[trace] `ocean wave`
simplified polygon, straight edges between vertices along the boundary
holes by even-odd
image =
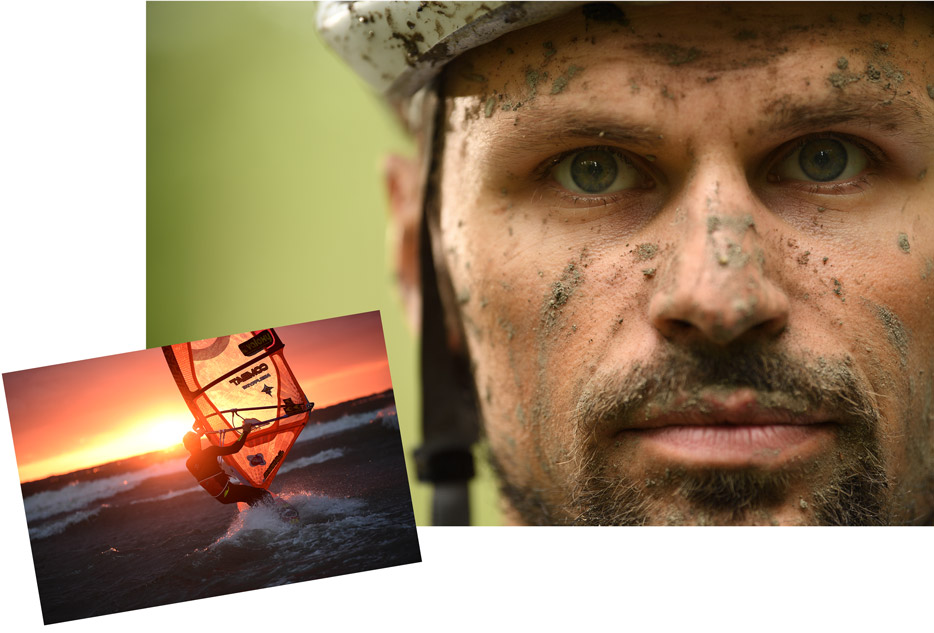
[[[285,524],[274,509],[262,504],[258,504],[240,512],[229,526],[226,533],[210,547],[216,546],[222,543],[236,543],[243,538],[252,538],[250,532],[261,531],[276,533],[288,531],[290,526]]]
[[[36,527],[29,528],[29,535],[31,539],[36,540],[46,538],[61,533],[69,526],[76,523],[84,521],[99,514],[103,505],[92,510],[81,511],[70,514],[61,520],[49,522]]]
[[[303,524],[308,522],[315,523],[340,519],[355,515],[368,516],[364,511],[366,504],[362,499],[354,498],[334,498],[304,490],[280,495],[285,500],[289,502],[299,512]]]
[[[328,449],[311,456],[297,459],[290,461],[285,461],[278,471],[279,474],[302,468],[309,465],[320,463],[343,456],[344,452],[342,449]]]
[[[144,499],[140,499],[131,501],[131,505],[142,503],[163,501],[169,499],[179,496],[196,492],[203,490],[199,484],[188,488],[170,491],[161,495]]]
[[[394,408],[380,411],[370,422],[373,423],[379,423],[386,429],[398,431],[400,430],[398,418],[397,414]]]
[[[185,459],[179,459],[164,462],[133,472],[128,472],[115,476],[88,481],[73,482],[63,488],[37,493],[24,499],[27,521],[38,521],[61,513],[78,511],[94,502],[105,499],[134,488],[147,479],[167,475],[184,470]]]
[[[240,512],[229,525],[225,534],[206,549],[212,549],[219,546],[240,545],[253,545],[258,532],[266,532],[268,538],[275,540],[294,540],[297,536],[300,541],[309,535],[303,533],[306,525],[313,525],[325,522],[352,520],[357,515],[366,523],[368,515],[362,511],[367,507],[363,500],[352,498],[333,498],[302,491],[278,496],[296,508],[301,518],[301,525],[296,533],[295,527],[285,525],[275,510],[263,505],[257,505]]]
[[[383,416],[395,413],[395,407],[391,406],[383,409],[362,413],[343,416],[335,420],[314,425],[306,426],[296,442],[302,442],[327,436],[342,432],[368,424],[377,417]]]

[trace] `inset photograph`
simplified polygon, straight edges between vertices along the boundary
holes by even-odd
[[[406,564],[421,561],[380,314],[368,313],[229,335],[119,355],[3,374],[3,378],[44,622],[48,624]]]

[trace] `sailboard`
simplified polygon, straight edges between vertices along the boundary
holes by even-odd
[[[272,328],[245,333],[167,346],[162,349],[177,386],[194,417],[193,430],[203,435],[215,446],[224,447],[236,443],[243,431],[244,420],[256,421],[243,448],[237,453],[223,457],[224,461],[235,470],[242,482],[251,486],[268,489],[309,418],[313,405],[307,399],[285,359],[283,351],[284,344]]]

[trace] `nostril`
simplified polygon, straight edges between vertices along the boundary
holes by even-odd
[[[759,304],[760,309],[751,314],[731,312],[727,309],[715,310],[705,310],[695,304],[692,308],[681,310],[688,313],[676,316],[660,314],[653,320],[655,328],[666,338],[673,340],[687,341],[699,338],[708,340],[721,346],[738,339],[770,338],[781,335],[787,325],[787,315],[783,310],[770,314],[762,314],[763,305]]]
[[[677,319],[669,319],[669,324],[673,329],[682,330],[688,330],[694,327],[689,321]]]
[[[679,319],[665,319],[662,323],[662,329],[664,334],[669,337],[678,337],[683,336],[696,328],[690,321]]]

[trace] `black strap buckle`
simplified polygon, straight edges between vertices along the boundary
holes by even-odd
[[[461,446],[431,446],[426,444],[416,450],[414,454],[418,479],[424,482],[443,483],[469,480],[475,475],[473,456],[469,448]]]

